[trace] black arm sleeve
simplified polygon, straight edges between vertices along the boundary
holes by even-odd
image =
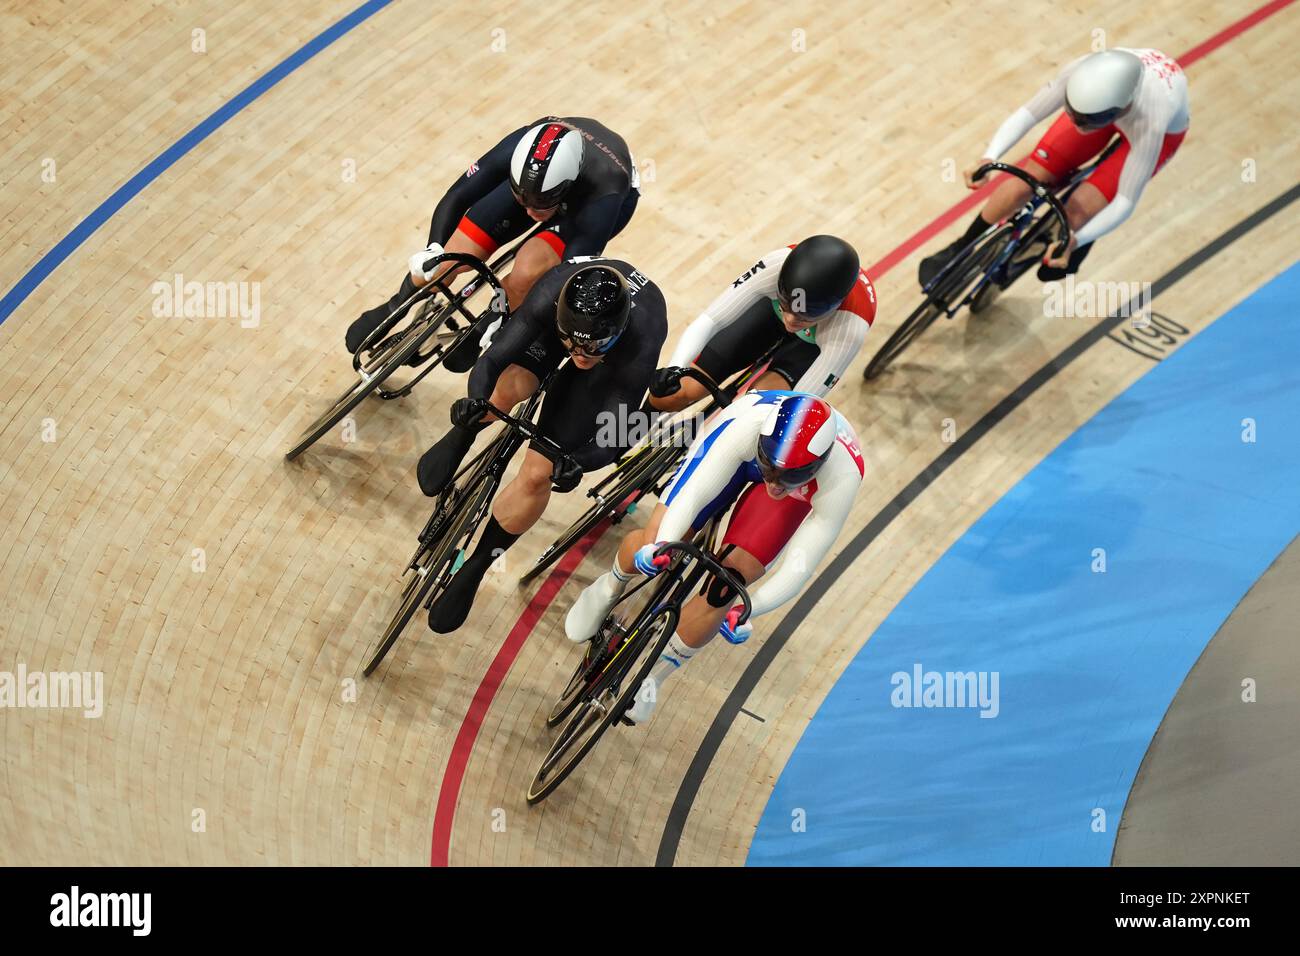
[[[527,321],[522,307],[505,321],[502,327],[493,338],[492,343],[475,364],[469,376],[468,395],[472,398],[485,400],[489,398],[501,373],[525,353],[532,342],[537,338],[541,331],[540,324]]]
[[[536,281],[519,307],[505,319],[489,347],[478,360],[471,371],[468,384],[468,394],[470,398],[485,399],[489,398],[501,373],[525,354],[532,343],[554,326],[555,302],[565,270],[558,267],[549,271]]]
[[[445,246],[465,213],[473,204],[486,195],[508,178],[510,158],[517,143],[527,131],[527,127],[522,127],[507,136],[477,161],[477,170],[471,175],[461,174],[447,191],[436,207],[432,218],[428,241],[438,243]]]
[[[598,256],[603,254],[605,247],[613,233],[623,206],[624,195],[611,193],[601,197],[584,206],[574,218],[572,235],[567,239],[564,255],[568,258],[583,256]]]

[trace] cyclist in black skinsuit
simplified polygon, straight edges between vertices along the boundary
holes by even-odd
[[[524,234],[536,221],[550,224],[521,247],[503,286],[512,310],[522,302],[535,280],[566,257],[601,255],[607,242],[624,228],[636,209],[640,186],[632,156],[622,137],[592,119],[546,117],[505,137],[453,183],[437,206],[431,222],[428,248],[412,255],[410,272],[393,298],[365,312],[349,327],[345,344],[354,353],[368,334],[396,307],[432,276],[423,274],[420,263],[444,251],[468,253],[486,261],[498,247]],[[454,371],[468,370],[477,354],[472,344],[467,355],[444,360],[444,366]]]
[[[571,455],[554,463],[531,447],[515,479],[497,495],[492,514],[476,548],[430,610],[429,623],[434,632],[445,633],[458,629],[468,614],[480,582],[493,560],[507,549],[544,513],[551,491],[568,492],[576,487],[585,471],[610,465],[622,450],[619,440],[601,440],[612,432],[601,423],[626,422],[640,406],[656,368],[667,331],[666,304],[660,288],[621,259],[584,259],[563,262],[540,278],[476,364],[468,380],[468,396],[452,403],[452,428],[421,457],[416,473],[423,493],[434,496],[449,482],[483,426],[484,399],[504,410],[530,396],[553,370],[561,368],[547,389],[538,420],[540,431]]]

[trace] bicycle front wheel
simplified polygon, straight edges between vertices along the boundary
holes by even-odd
[[[482,510],[485,498],[491,496],[492,490],[488,481],[480,481],[473,491],[458,503],[457,512],[433,545],[422,552],[408,571],[412,575],[405,584],[399,604],[380,637],[376,649],[363,669],[363,676],[369,677],[383,660],[418,609],[427,605],[437,590],[446,585],[455,562],[476,528],[475,516]]]
[[[608,728],[622,718],[674,632],[678,618],[677,606],[670,605],[654,611],[644,623],[609,660],[602,675],[596,679],[582,696],[573,714],[548,752],[529,786],[526,797],[529,804],[536,804],[554,791],[592,750]]]
[[[864,371],[864,378],[869,381],[874,380],[921,334],[928,328],[943,311],[940,305],[929,297],[895,330],[873,357]]]
[[[663,474],[675,459],[674,449],[649,449],[647,461],[634,460],[627,465],[628,472],[617,481],[609,492],[594,503],[551,545],[539,556],[531,567],[519,579],[519,586],[527,586],[557,562],[566,553],[604,520],[619,521]]]

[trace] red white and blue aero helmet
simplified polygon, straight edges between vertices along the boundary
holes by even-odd
[[[769,413],[761,428],[758,442],[757,463],[765,481],[774,482],[788,488],[797,488],[811,481],[832,452],[837,430],[834,413],[828,403],[811,395],[795,394],[782,399]]]
[[[510,178],[511,188],[516,200],[526,207],[537,209],[549,209],[558,205],[580,173],[584,152],[584,138],[582,132],[561,123],[552,122],[537,125],[526,132],[515,147],[510,164]]]

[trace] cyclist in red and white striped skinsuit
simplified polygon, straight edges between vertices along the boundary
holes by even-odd
[[[1190,118],[1187,80],[1178,62],[1157,50],[1118,48],[1081,57],[1066,65],[1056,77],[1002,123],[981,158],[965,171],[966,186],[973,189],[983,184],[972,177],[979,165],[1003,156],[1038,122],[1065,108],[1020,166],[1042,182],[1058,184],[1105,149],[1116,134],[1123,141],[1072,195],[1065,207],[1073,235],[1067,249],[1055,258],[1046,259],[1038,277],[1046,282],[1076,272],[1094,241],[1118,227],[1131,215],[1147,183],[1177,151],[1188,129]],[[961,239],[922,261],[918,276],[924,286],[949,259],[992,225],[1009,216],[1029,198],[1029,186],[1009,176],[1001,182]]]
[[[822,235],[766,254],[722,293],[685,330],[665,368],[660,370],[651,386],[650,406],[661,411],[677,411],[705,396],[705,386],[677,374],[691,364],[718,382],[751,364],[775,344],[781,343],[764,373],[753,383],[755,389],[791,389],[820,397],[826,395],[840,379],[862,345],[876,314],[876,294],[851,245],[836,237]]]

